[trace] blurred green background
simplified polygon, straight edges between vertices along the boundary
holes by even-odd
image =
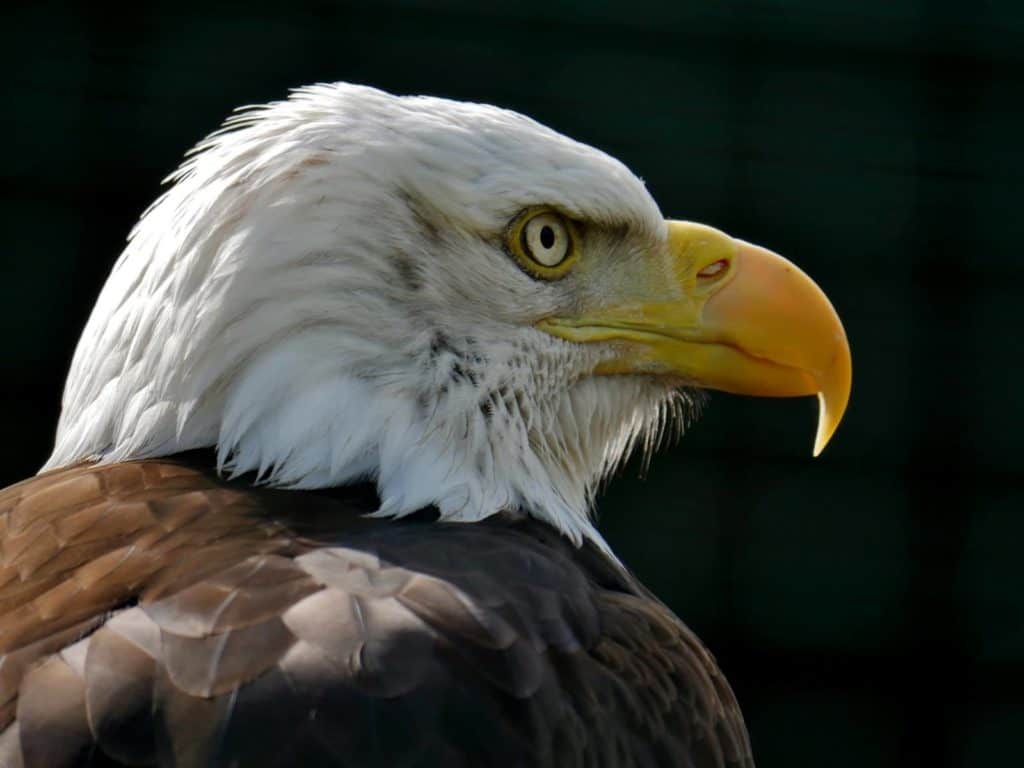
[[[644,479],[636,462],[611,483],[601,502],[601,525],[622,557],[712,648],[737,691],[760,766],[1017,766],[1024,727],[1024,501],[1019,442],[1024,407],[1020,396],[1024,219],[1024,4],[1009,1],[964,3],[787,1],[575,3],[551,0],[510,3],[403,1],[331,3],[253,1],[235,5],[148,2],[110,12],[68,3],[9,4],[4,12],[2,231],[0,394],[6,407],[0,481],[12,482],[35,471],[49,452],[63,380],[77,334],[132,224],[186,150],[239,105],[276,99],[298,84],[345,79],[404,93],[426,93],[509,106],[621,158],[645,180],[667,216],[703,221],[787,255],[816,277],[844,319],[854,354],[854,393],[845,422],[821,460],[810,459],[816,405],[810,400],[756,401],[716,395],[679,445],[658,455]]]

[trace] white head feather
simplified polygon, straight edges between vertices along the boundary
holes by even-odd
[[[222,467],[233,474],[254,471],[267,483],[298,488],[331,487],[369,478],[378,484],[382,514],[401,516],[433,503],[445,519],[473,522],[504,509],[521,509],[549,522],[578,543],[584,536],[602,542],[587,516],[595,486],[642,435],[661,428],[675,398],[669,384],[640,376],[591,377],[603,353],[562,342],[531,327],[536,320],[576,300],[567,284],[530,278],[503,250],[501,237],[510,218],[531,205],[552,205],[578,218],[623,228],[638,242],[665,239],[663,217],[642,184],[622,163],[508,110],[425,97],[400,98],[366,87],[336,84],[299,89],[286,101],[246,111],[200,145],[172,179],[174,185],[143,215],[106,284],[77,347],[65,390],[55,449],[44,470],[88,458],[108,463],[215,445]],[[626,247],[618,259],[623,271],[637,255]]]

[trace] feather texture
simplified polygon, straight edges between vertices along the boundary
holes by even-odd
[[[115,462],[216,445],[222,470],[256,474],[264,484],[317,489],[369,479],[378,485],[382,516],[401,516],[434,504],[446,521],[477,521],[505,509],[520,509],[547,521],[575,541],[603,541],[587,517],[596,485],[644,436],[657,434],[682,400],[673,383],[646,376],[590,377],[590,372],[609,352],[568,344],[532,327],[538,319],[585,299],[599,303],[634,280],[639,263],[661,247],[667,235],[663,218],[641,181],[617,160],[506,109],[437,99],[397,97],[369,88],[338,84],[301,89],[286,101],[246,111],[202,143],[170,180],[173,186],[143,215],[104,288],[78,345],[66,386],[56,444],[46,470],[85,460]],[[587,263],[596,280],[535,281],[504,250],[501,236],[516,213],[542,203],[591,224]]]
[[[62,469],[0,491],[0,765],[34,767],[137,765],[556,766],[750,766],[749,744],[733,695],[708,652],[674,616],[592,544],[578,549],[547,526],[524,517],[496,516],[470,527],[426,521],[382,522],[362,516],[374,506],[373,494],[359,488],[328,493],[275,491],[220,479],[201,456]]]

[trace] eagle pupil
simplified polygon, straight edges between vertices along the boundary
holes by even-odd
[[[544,226],[540,233],[540,239],[541,243],[545,249],[549,249],[554,245],[555,239],[555,235],[553,229],[549,226]]]

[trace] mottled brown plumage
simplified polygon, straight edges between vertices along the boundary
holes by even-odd
[[[543,522],[499,516],[474,524],[435,523],[428,512],[404,521],[378,521],[361,516],[373,508],[373,492],[360,488],[321,492],[267,490],[219,479],[200,454],[170,459],[68,468],[36,477],[0,492],[0,768],[54,768],[89,765],[240,766],[751,766],[749,743],[735,699],[712,658],[692,633],[633,579],[589,544],[577,549]]]

